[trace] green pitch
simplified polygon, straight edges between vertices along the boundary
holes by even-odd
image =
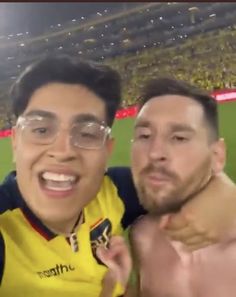
[[[236,183],[236,133],[234,130],[236,119],[236,102],[229,102],[219,105],[220,119],[220,126],[221,136],[224,137],[227,145],[227,158],[226,171]],[[117,120],[113,128],[113,135],[116,139],[114,148],[114,152],[108,165],[128,165],[130,161],[130,156],[129,152],[130,148],[130,142],[132,134],[133,119],[129,118],[122,120]],[[10,143],[10,139],[2,139],[0,142],[0,182],[3,178],[14,166],[12,161],[12,157]]]

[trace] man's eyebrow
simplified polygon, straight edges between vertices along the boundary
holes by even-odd
[[[150,122],[147,120],[140,120],[136,122],[134,126],[134,129],[141,128],[147,128],[151,126]]]
[[[73,122],[94,122],[100,124],[106,124],[105,121],[102,120],[95,116],[96,115],[91,114],[87,113],[89,114],[83,114],[77,115],[73,117]]]
[[[193,133],[195,132],[194,128],[186,124],[176,123],[172,123],[174,124],[170,124],[170,131],[173,132],[189,132]]]
[[[53,113],[48,111],[42,110],[38,110],[34,109],[36,110],[32,110],[26,113],[24,116],[39,116],[47,118],[56,118],[56,115]]]

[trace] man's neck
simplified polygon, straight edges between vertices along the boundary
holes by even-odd
[[[50,221],[44,221],[43,223],[54,233],[60,235],[68,236],[73,232],[74,232],[78,229],[82,222],[83,216],[81,211],[76,217],[66,220],[58,221],[54,222]]]

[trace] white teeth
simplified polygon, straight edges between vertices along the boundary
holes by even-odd
[[[72,189],[72,187],[70,186],[66,186],[68,187],[64,186],[63,188],[50,185],[46,185],[46,187],[48,190],[59,191],[57,192],[64,191],[68,191]]]
[[[46,180],[56,181],[61,182],[74,182],[76,180],[76,176],[70,175],[60,174],[49,172],[44,172],[42,175],[42,177]]]

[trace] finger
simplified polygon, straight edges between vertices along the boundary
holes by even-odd
[[[108,267],[114,270],[115,269],[124,269],[128,271],[131,270],[132,262],[128,247],[127,246],[124,240],[117,239],[112,241],[110,246],[108,249],[102,246],[97,249],[96,253],[99,259]]]
[[[169,219],[171,215],[167,214],[168,215],[162,215],[159,221],[159,228],[163,229],[164,228],[168,225]]]
[[[106,265],[107,267],[107,261],[109,261],[109,257],[108,255],[107,248],[104,246],[99,246],[96,250],[96,255],[100,261]]]
[[[199,249],[205,248],[212,245],[213,243],[211,241],[207,240],[198,244],[186,245],[186,247],[189,251],[193,252],[194,251],[201,250]]]
[[[184,244],[188,246],[199,245],[199,246],[205,242],[210,240],[201,236],[194,236],[189,238],[188,238],[183,241]]]
[[[112,236],[109,241],[109,246],[113,246],[117,244],[126,244],[126,243],[125,239],[121,236]]]
[[[180,212],[179,213],[173,214],[170,215],[166,224],[165,227],[166,230],[178,230],[184,228],[189,225],[189,217],[185,217],[187,216]]]
[[[99,296],[100,297],[111,297],[113,295],[114,287],[115,289],[116,279],[113,272],[109,270],[108,271],[105,275],[102,281],[102,290]]]
[[[168,235],[171,239],[175,240],[186,241],[186,240],[196,236],[205,237],[205,233],[204,230],[199,228],[198,230],[194,229],[193,228],[191,225],[189,225],[179,230],[164,230],[164,233]]]

